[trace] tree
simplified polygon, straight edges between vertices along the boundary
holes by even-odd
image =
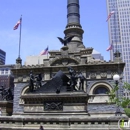
[[[116,92],[117,92],[119,88],[116,84],[113,89],[108,93],[109,95],[109,103],[112,104],[110,103],[114,103],[118,106],[122,106],[120,107],[124,108],[124,111],[127,116],[130,117],[130,99],[126,97],[119,98],[116,96]],[[130,84],[128,83],[124,83],[123,88],[129,90],[130,92]]]

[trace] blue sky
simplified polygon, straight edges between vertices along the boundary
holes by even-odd
[[[64,37],[64,31],[67,24],[67,0],[1,0],[0,7],[0,48],[6,52],[6,64],[15,64],[16,60],[18,56],[19,36],[19,29],[13,30],[14,26],[19,19],[22,13],[22,20],[23,18],[22,24],[21,47],[21,51],[20,55],[22,59],[23,65],[27,56],[33,55],[37,55],[49,45],[49,50],[60,50],[62,45],[57,38],[57,36]],[[86,47],[92,47],[103,55],[105,60],[108,61],[110,58],[110,54],[105,49],[109,46],[108,27],[108,23],[106,22],[107,14],[106,4],[106,0],[80,0],[80,22],[84,31],[83,38],[83,42]]]

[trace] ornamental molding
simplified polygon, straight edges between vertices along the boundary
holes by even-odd
[[[115,74],[119,74],[116,72],[111,72],[111,74],[112,78]]]
[[[101,78],[107,78],[107,73],[105,72],[101,72],[100,74]]]
[[[65,66],[68,65],[73,65],[71,64],[76,65],[80,64],[80,59],[66,56],[67,57],[63,56],[65,57],[58,57],[54,59],[51,61],[50,62],[50,66],[61,65]]]
[[[52,110],[52,111],[57,110],[63,110],[63,103],[61,102],[50,102],[52,103],[45,102],[44,105],[44,109],[45,111]]]

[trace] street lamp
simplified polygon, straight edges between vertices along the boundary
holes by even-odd
[[[113,77],[113,81],[114,80],[117,87],[118,87],[119,82],[120,78],[121,77],[117,74],[116,73]],[[115,115],[121,115],[120,108],[119,109],[119,104],[117,104],[117,106],[116,110]],[[118,94],[118,89],[117,92],[117,99],[119,99]]]

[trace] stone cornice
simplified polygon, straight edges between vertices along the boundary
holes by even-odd
[[[122,62],[118,63],[111,61],[108,62],[104,61],[95,61],[97,60],[90,62],[86,62],[88,63],[81,65],[77,65],[80,66],[87,66],[85,67],[90,66],[94,66],[92,65],[97,66],[103,65],[112,66],[110,65],[114,66],[112,65],[118,65],[122,67],[126,66],[124,65],[126,64]],[[39,65],[30,65],[26,66],[24,65],[20,68],[19,69],[13,68],[11,69],[13,72],[17,70],[17,71],[27,69],[31,69],[29,70],[34,69],[39,69],[39,70],[43,69],[52,68],[52,67],[52,66],[43,66],[45,65],[43,64]],[[56,61],[58,59],[59,60],[65,58],[70,58],[68,57],[59,57],[57,58],[56,58],[52,61]],[[74,57],[70,59],[74,59],[77,60],[75,59],[79,60],[80,59]],[[78,66],[76,65],[71,65],[74,66]],[[56,67],[58,66],[53,66],[53,67]],[[65,66],[64,66],[62,67],[67,67]]]
[[[108,66],[110,70],[110,67],[113,71],[113,69],[117,69],[118,66],[121,70],[122,70],[125,65],[125,63],[118,63],[120,64],[112,62],[108,62],[102,61],[104,62],[98,61],[100,62],[88,62],[87,64],[77,65],[71,65],[72,67],[77,68],[82,68],[86,69],[84,68],[88,69],[86,68],[90,69],[94,67],[95,69],[100,68],[98,69],[103,69],[100,67],[104,66],[104,68],[108,69]],[[67,66],[46,66],[46,67],[42,65],[37,66],[36,64],[36,66],[32,65],[33,66],[23,66],[19,69],[14,69],[16,68],[11,69],[14,75],[17,74],[19,75],[20,73],[22,74],[26,73],[24,74],[29,74],[30,70],[33,70],[35,72],[41,72],[41,71],[43,72],[48,70],[49,72],[50,68],[52,70],[57,68],[60,69],[67,68]],[[70,66],[69,64],[68,66]]]
[[[49,94],[45,93],[44,95],[44,93],[34,94],[26,94],[21,96],[21,99],[24,100],[25,104],[28,103],[29,103],[29,104],[33,102],[35,104],[36,102],[40,104],[44,102],[45,101],[62,101],[68,103],[66,102],[70,102],[74,103],[78,101],[80,103],[84,103],[82,102],[87,101],[89,97],[88,94],[84,93],[86,92],[80,92],[82,93],[78,92],[72,93],[67,92],[69,93],[63,93],[59,94],[53,93]]]

